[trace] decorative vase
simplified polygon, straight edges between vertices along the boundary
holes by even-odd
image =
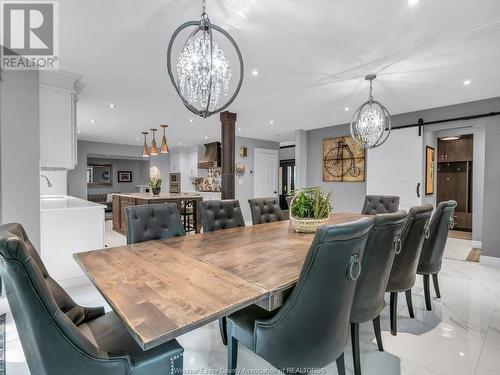
[[[161,188],[162,187],[153,187],[151,188],[153,195],[158,196],[160,194]]]

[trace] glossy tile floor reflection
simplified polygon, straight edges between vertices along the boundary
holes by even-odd
[[[496,375],[500,374],[500,268],[490,268],[477,263],[466,262],[460,257],[471,249],[470,242],[455,239],[449,242],[440,276],[442,300],[433,299],[433,312],[426,311],[422,286],[422,278],[418,276],[413,295],[416,319],[409,319],[403,293],[399,299],[398,335],[394,337],[389,334],[388,307],[384,311],[382,317],[382,330],[385,352],[377,352],[371,323],[361,324],[362,371],[366,375],[397,375],[401,374],[424,375]],[[217,324],[215,322],[178,338],[185,351],[184,373],[198,375],[222,373],[226,365],[226,349],[221,343]],[[0,300],[0,313],[7,312],[7,375],[29,375],[28,369],[7,302],[4,298]],[[100,295],[90,284],[68,290],[78,303],[86,305],[103,305],[109,308]],[[250,372],[254,369],[274,369],[269,364],[240,345],[238,369]],[[346,362],[348,373],[352,375],[352,360],[349,342],[346,348]],[[324,370],[329,374],[337,374],[336,367],[334,363]]]

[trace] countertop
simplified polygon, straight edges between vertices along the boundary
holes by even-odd
[[[41,211],[53,210],[74,209],[86,209],[91,208],[93,209],[98,208],[103,209],[107,206],[93,202],[92,202],[71,196],[63,195],[44,195],[40,197],[41,203]]]
[[[132,198],[141,199],[153,200],[158,199],[184,199],[196,197],[201,197],[201,195],[192,193],[172,193],[162,192],[156,196],[151,193],[114,193],[113,195]]]

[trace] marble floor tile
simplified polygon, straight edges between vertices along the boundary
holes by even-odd
[[[500,374],[500,349],[491,347],[492,346],[485,345],[482,351],[475,375],[496,375]]]

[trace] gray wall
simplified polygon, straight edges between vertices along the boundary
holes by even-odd
[[[240,178],[235,176],[235,198],[239,200],[245,221],[251,221],[251,215],[248,203],[248,199],[254,197],[254,173],[253,175],[254,168],[259,166],[254,166],[254,149],[257,148],[279,150],[279,143],[268,141],[242,137],[235,137],[235,163],[242,162],[246,167],[246,171],[241,180],[241,185],[239,182]],[[247,147],[247,157],[240,157],[239,151],[241,146]]]
[[[36,248],[40,249],[40,147],[39,124],[39,84],[38,71],[1,71],[3,80],[0,84],[0,147],[1,155],[0,159],[1,223],[18,222],[23,225]]]
[[[361,212],[366,193],[366,182],[324,182],[322,179],[322,158],[323,160],[322,149],[323,139],[333,137],[350,135],[348,125],[342,125],[312,130],[307,132],[307,186],[319,186],[326,192],[333,191],[333,210],[338,212],[342,211],[355,212]]]
[[[483,223],[483,232],[482,255],[496,257],[500,257],[500,200],[499,196],[500,188],[500,168],[499,164],[500,160],[500,117],[490,118],[486,125],[485,134],[485,173],[484,196]]]
[[[474,240],[483,242],[483,254],[500,257],[500,233],[498,227],[500,208],[500,201],[497,196],[500,188],[498,160],[500,160],[500,140],[498,136],[500,125],[500,116],[495,117],[449,123],[445,125],[435,125],[424,127],[424,144],[434,145],[437,150],[437,145],[434,138],[439,130],[454,128],[463,134],[470,133],[475,134],[474,149],[474,169],[477,174],[482,174],[482,153],[481,149],[485,149],[484,176],[483,184],[476,177],[474,185],[473,207],[475,207],[473,215]],[[307,131],[307,185],[318,185],[327,190],[333,190],[334,194],[333,198],[334,210],[347,210],[356,212],[361,208],[366,190],[365,183],[327,183],[322,181],[321,170],[322,151],[321,147],[323,138],[350,134],[347,124],[324,128]],[[413,112],[392,116],[392,126],[397,126],[417,123],[419,118],[429,121],[474,115],[500,111],[500,97]],[[435,196],[424,197],[424,201],[435,205]],[[485,148],[482,143],[485,138]],[[481,208],[484,201],[484,210]],[[481,135],[484,130],[485,137]]]
[[[94,158],[88,158],[88,163],[103,164],[112,164],[112,186],[87,186],[87,194],[100,194],[114,192],[136,192],[136,185],[147,185],[149,181],[148,175],[149,169],[149,160],[112,159]],[[125,182],[118,182],[118,171],[132,171],[132,181],[127,183]]]
[[[126,159],[140,158],[142,147],[138,146],[86,141],[78,141],[78,163],[76,167],[68,173],[68,194],[83,199],[87,199],[86,169],[88,157],[103,157],[115,159],[127,158]]]

